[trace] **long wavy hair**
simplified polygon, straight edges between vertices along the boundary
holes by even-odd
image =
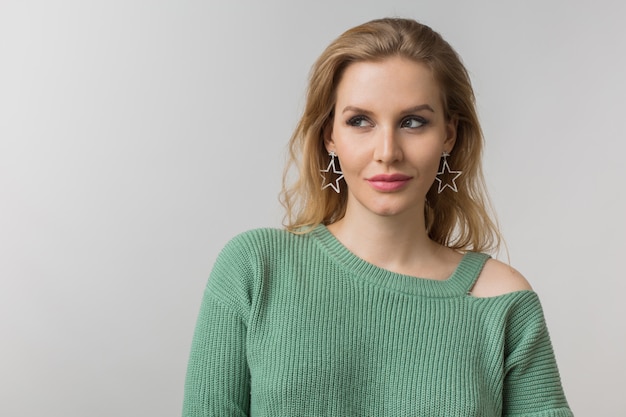
[[[427,194],[424,214],[428,236],[435,242],[462,251],[493,251],[499,249],[501,238],[486,191],[481,163],[483,144],[483,137],[476,110],[474,93],[468,73],[454,49],[436,32],[429,27],[409,19],[386,18],[371,21],[348,30],[331,43],[317,60],[311,70],[304,111],[289,143],[289,161],[285,170],[281,200],[286,210],[284,226],[293,233],[304,233],[318,224],[331,224],[344,217],[348,193],[337,194],[329,188],[321,189],[320,170],[328,165],[329,159],[324,143],[324,131],[332,122],[336,98],[336,89],[344,71],[352,63],[370,61],[374,62],[397,56],[425,64],[430,68],[441,89],[445,117],[449,120],[453,118],[458,121],[456,142],[452,154],[448,159],[449,166],[464,173],[457,179],[458,193],[447,190],[438,194],[438,183],[434,182]],[[290,173],[297,166],[297,178],[289,183]]]

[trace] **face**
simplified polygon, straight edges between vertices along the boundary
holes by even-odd
[[[442,153],[451,151],[456,137],[456,123],[445,118],[440,89],[430,69],[424,64],[398,57],[394,57],[377,62],[361,62],[348,65],[336,90],[336,102],[332,127],[326,134],[325,144],[328,151],[334,151],[339,159],[348,190],[347,216],[360,212],[384,216],[408,215],[423,218],[425,196],[435,179]]]

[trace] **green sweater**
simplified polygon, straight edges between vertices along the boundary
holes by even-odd
[[[565,399],[539,300],[533,291],[520,291],[490,298],[478,298],[467,294],[489,256],[477,253],[467,253],[451,277],[442,281],[400,275],[372,265],[350,253],[323,225],[306,234],[298,236],[282,230],[262,229],[246,232],[233,239],[220,253],[207,284],[193,342],[186,380],[183,413],[184,417],[213,416],[318,416],[422,416],[429,417],[512,416],[559,417],[573,416]]]

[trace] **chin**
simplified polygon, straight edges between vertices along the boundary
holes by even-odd
[[[421,204],[414,198],[408,198],[395,194],[389,194],[385,195],[369,196],[370,198],[357,199],[355,195],[351,202],[349,197],[348,208],[353,204],[355,209],[360,210],[364,209],[375,215],[383,217],[407,216],[411,217],[416,216],[423,215],[424,209],[423,204]]]
[[[416,211],[415,208],[402,207],[394,206],[381,206],[375,207],[370,209],[371,212],[377,215],[384,217],[392,217],[406,214],[410,212]]]
[[[380,216],[385,217],[392,217],[397,215],[401,213],[403,211],[391,208],[384,208],[386,209],[382,209],[372,210],[373,213]]]

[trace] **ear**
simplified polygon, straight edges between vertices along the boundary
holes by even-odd
[[[326,124],[323,130],[323,134],[324,144],[326,149],[330,154],[330,152],[335,150],[335,146],[333,136],[333,126],[332,119],[331,118]]]
[[[446,138],[444,142],[444,149],[447,153],[451,153],[453,149],[456,142],[457,134],[458,119],[455,115],[447,121],[446,126]]]

